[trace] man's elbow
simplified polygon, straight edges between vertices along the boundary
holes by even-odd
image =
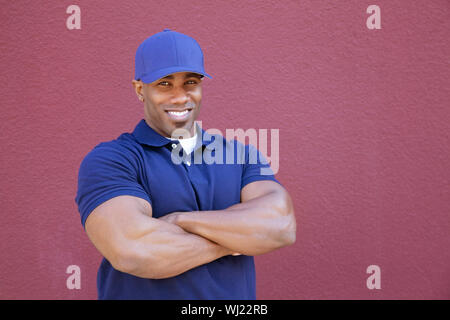
[[[114,254],[109,261],[114,269],[121,272],[135,275],[134,274],[137,272],[139,264],[137,260],[140,260],[137,254],[133,253],[129,248],[123,249],[116,248]]]
[[[115,254],[115,259],[110,262],[113,268],[124,273],[130,274],[138,277],[150,279],[161,279],[167,277],[158,266],[155,262],[151,255],[146,253],[138,252],[131,250],[124,250]]]
[[[294,212],[292,212],[285,216],[283,217],[284,223],[282,223],[282,229],[281,227],[279,231],[280,239],[280,247],[282,247],[294,244],[296,241],[296,221]]]
[[[294,244],[296,240],[296,231],[297,229],[294,208],[291,198],[287,192],[283,192],[278,199],[280,200],[277,204],[277,210],[280,223],[277,225],[279,226],[278,231],[281,246],[285,246]]]

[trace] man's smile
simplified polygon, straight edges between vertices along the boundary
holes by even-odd
[[[171,120],[172,119],[174,121],[183,121],[187,120],[190,116],[192,111],[192,109],[184,109],[186,110],[178,111],[166,111],[166,112]]]

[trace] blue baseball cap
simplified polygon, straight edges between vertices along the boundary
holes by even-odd
[[[145,83],[151,83],[170,74],[178,72],[190,72],[197,73],[212,79],[204,70],[204,62],[203,53],[199,45],[196,40],[184,34],[168,29],[164,29],[164,31],[154,34],[142,42],[137,49],[135,59],[135,80],[140,80]]]

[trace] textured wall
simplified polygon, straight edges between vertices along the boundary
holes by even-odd
[[[132,89],[135,49],[146,37],[167,27],[188,34],[198,40],[204,50],[206,69],[215,79],[205,81],[201,118],[204,128],[263,128],[280,130],[280,169],[277,176],[294,198],[298,224],[298,237],[295,245],[256,258],[258,298],[266,299],[450,299],[450,293],[450,159],[450,90],[450,4],[449,0],[300,1],[145,1],[0,1],[1,128],[0,205],[0,299],[96,299],[96,274],[100,256],[83,231],[74,200],[78,167],[85,154],[98,143],[116,138],[120,133],[132,130],[144,112]],[[381,30],[368,30],[366,9],[371,3],[381,7]],[[68,30],[66,7],[76,3],[81,9],[81,30]],[[377,264],[381,269],[381,289],[368,290],[366,267]],[[68,290],[66,268],[73,264],[81,268],[81,289]]]

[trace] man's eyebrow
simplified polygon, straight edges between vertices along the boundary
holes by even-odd
[[[196,73],[189,73],[185,75],[185,78],[193,77],[202,78],[203,76],[203,75]]]
[[[187,73],[185,76],[185,78],[195,77],[200,79],[200,78],[204,77],[202,75],[195,73]],[[174,79],[174,76],[173,75],[170,75],[166,76],[160,79],[165,79],[169,80]]]

